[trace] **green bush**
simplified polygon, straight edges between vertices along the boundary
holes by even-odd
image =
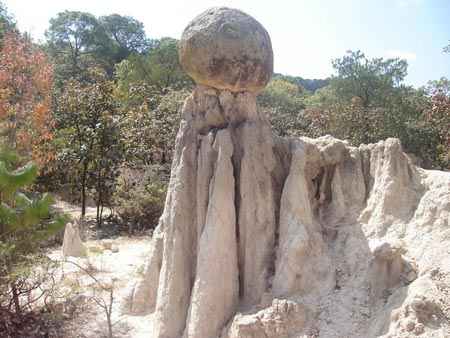
[[[156,166],[151,166],[140,169],[136,169],[126,168],[122,170],[118,180],[116,191],[113,198],[114,211],[118,214],[120,223],[128,228],[130,234],[136,231],[141,231],[155,228],[161,215],[163,210],[167,187],[167,177],[165,168],[161,168]]]
[[[36,277],[34,267],[47,260],[43,253],[42,246],[45,241],[59,231],[67,221],[66,216],[52,215],[49,209],[54,200],[47,194],[32,198],[27,190],[36,178],[38,168],[33,163],[17,168],[20,160],[14,152],[6,151],[0,151],[0,279],[0,310],[8,313],[13,312],[20,314],[32,301],[31,292],[40,286],[41,279]]]

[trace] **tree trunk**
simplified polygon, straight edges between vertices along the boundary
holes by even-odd
[[[11,285],[13,301],[14,306],[15,310],[16,315],[17,314],[21,313],[20,303],[19,294],[16,287],[15,283],[13,282]]]
[[[98,182],[97,183],[97,190],[96,215],[97,228],[101,228],[102,226],[102,219],[103,205],[103,201],[102,188],[103,188],[101,175],[98,175],[97,178]]]
[[[102,226],[103,222],[103,216],[102,218],[104,206],[103,201],[102,201],[100,209],[100,223]]]
[[[83,164],[82,182],[81,201],[81,217],[83,220],[86,212],[86,190],[87,170],[87,162],[86,160]]]
[[[96,204],[96,222],[97,228],[101,228],[100,215],[100,197],[98,197]]]

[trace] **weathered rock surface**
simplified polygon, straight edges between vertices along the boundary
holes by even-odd
[[[277,296],[288,296],[292,295],[326,291],[333,287],[333,273],[326,243],[325,243],[320,223],[315,214],[317,206],[316,191],[313,180],[319,173],[320,153],[317,148],[303,141],[293,141],[292,146],[292,156],[289,174],[285,182],[280,202],[279,235],[279,244],[277,254],[276,269],[273,286],[273,293]]]
[[[194,128],[184,120],[177,137],[174,159],[172,166],[171,177],[163,215],[162,214],[160,226],[164,232],[162,263],[159,279],[155,315],[156,320],[155,331],[155,337],[166,338],[181,337],[185,327],[193,282],[195,275],[197,236],[196,227],[192,224],[196,224],[195,201],[196,170],[197,160],[197,135]]]
[[[273,71],[273,55],[270,37],[262,25],[250,16],[238,10],[222,7],[210,9],[199,15],[186,27],[179,44],[180,61],[185,71],[193,78],[196,83],[234,92],[245,91],[255,92],[263,89],[270,79]]]
[[[424,170],[416,167],[403,152],[399,140],[391,139],[355,148],[333,137],[284,139],[272,135],[269,123],[256,107],[256,95],[252,88],[221,87],[194,77],[200,83],[186,100],[178,133],[165,209],[156,233],[146,272],[135,288],[129,309],[136,313],[153,313],[153,338],[181,338],[320,337],[324,338],[397,337],[450,337],[450,173]],[[216,21],[216,8],[210,16],[204,14],[196,19],[201,27]],[[234,22],[234,10],[228,17],[224,12],[221,23]],[[207,73],[201,73],[208,79],[215,79]]]
[[[155,308],[158,288],[154,285],[158,285],[162,262],[163,244],[164,233],[161,230],[161,225],[154,230],[151,248],[148,261],[146,262],[143,279],[144,282],[136,282],[132,281],[130,292],[122,308],[122,312],[137,315],[144,315],[153,312]]]
[[[132,308],[135,313],[154,312],[155,338],[231,337],[307,337],[315,334],[319,337],[376,337],[380,336],[403,337],[419,332],[424,337],[441,337],[448,333],[449,297],[441,297],[448,286],[427,276],[438,267],[441,281],[449,277],[448,230],[450,218],[450,173],[423,170],[413,166],[402,152],[398,141],[393,139],[357,148],[330,137],[282,140],[272,136],[267,121],[256,109],[254,94],[234,93],[199,86],[187,100],[183,112],[184,120],[179,133],[166,209],[154,238],[154,244],[146,274],[135,290]],[[402,308],[408,313],[409,292],[424,298],[430,287],[441,300],[435,303],[429,320],[418,310],[416,317],[404,314],[397,319],[390,318],[395,309]],[[301,310],[295,319],[273,310],[272,299],[296,303]]]
[[[268,338],[289,337],[297,332],[299,328],[303,327],[307,318],[307,313],[304,307],[297,303],[287,300],[274,299],[270,306],[253,314],[237,314],[233,320],[230,326],[225,329],[222,338],[243,338],[264,337]]]
[[[77,225],[72,223],[68,223],[65,227],[65,229],[62,249],[63,255],[67,257],[69,256],[76,257],[83,257],[87,255],[87,250],[81,240],[79,229]]]
[[[360,216],[360,221],[368,225],[368,231],[375,232],[379,236],[384,235],[390,225],[397,224],[400,226],[411,219],[418,204],[423,188],[421,185],[418,173],[415,173],[416,169],[410,162],[408,157],[402,151],[400,143],[398,139],[387,139],[387,140],[367,147],[370,152],[370,177],[373,178],[372,191],[367,202],[367,206]]]
[[[275,165],[274,160],[272,135],[269,126],[262,121],[246,123],[236,129],[236,141],[240,148],[241,156],[239,170],[239,213],[237,230],[239,239],[240,287],[244,302],[248,305],[254,305],[259,303],[263,295],[269,286],[269,278],[272,274],[275,237],[276,228],[275,219],[275,208],[274,193],[272,183],[272,174]]]
[[[214,151],[217,152],[217,160],[214,173],[210,183],[210,197],[204,227],[200,237],[197,260],[196,277],[193,288],[185,337],[217,337],[223,327],[234,314],[237,308],[239,300],[236,229],[236,220],[234,200],[234,190],[235,184],[231,159],[233,152],[233,146],[229,130],[222,130],[217,132],[213,147]]]

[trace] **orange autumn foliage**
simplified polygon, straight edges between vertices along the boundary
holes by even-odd
[[[50,145],[53,136],[52,131],[54,124],[51,112],[51,94],[53,79],[53,69],[44,53],[27,39],[14,32],[5,34],[0,51],[0,123],[2,134],[8,146],[14,148],[20,153],[31,157],[34,161],[42,166],[46,164],[54,158]]]

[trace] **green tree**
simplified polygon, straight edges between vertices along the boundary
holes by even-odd
[[[106,74],[99,70],[91,70],[89,82],[81,82],[73,80],[69,81],[57,98],[55,116],[57,123],[57,129],[55,140],[60,178],[63,184],[67,184],[72,187],[76,187],[80,193],[83,217],[85,214],[88,189],[92,188],[96,193],[97,208],[102,208],[108,194],[107,188],[113,187],[118,167],[121,161],[121,146],[119,134],[117,129],[120,122],[116,101],[114,95],[114,83],[106,78]],[[101,214],[99,212],[98,225],[101,226]],[[75,181],[67,180],[75,177]]]
[[[389,59],[377,58],[369,59],[360,51],[349,51],[342,58],[336,59],[332,62],[337,75],[332,77],[330,83],[332,87],[336,92],[337,97],[348,102],[349,102],[355,97],[359,97],[364,108],[372,106],[382,106],[386,105],[387,101],[394,93],[393,89],[399,87],[407,74],[407,61],[399,59]]]
[[[59,82],[69,79],[83,79],[86,75],[87,69],[95,63],[95,55],[101,52],[104,44],[102,41],[108,38],[98,21],[92,14],[78,11],[66,11],[58,13],[56,17],[50,19],[50,27],[46,32],[47,44],[47,48],[56,65],[56,71]]]
[[[161,39],[147,56],[134,54],[128,59],[121,62],[116,68],[116,96],[120,102],[121,110],[125,113],[122,123],[121,132],[125,146],[127,159],[132,166],[144,166],[154,164],[164,164],[170,163],[174,140],[180,119],[180,110],[184,100],[189,93],[188,87],[193,83],[182,70],[178,60],[177,41],[173,39]]]
[[[104,47],[102,57],[109,61],[110,65],[108,71],[112,73],[115,64],[119,63],[123,60],[127,58],[132,54],[144,54],[148,52],[152,46],[152,41],[146,36],[143,24],[134,18],[129,16],[123,16],[116,14],[112,14],[107,16],[103,16],[99,18],[99,22],[109,39],[103,39]]]
[[[193,84],[189,77],[185,74],[180,65],[178,55],[177,40],[170,38],[164,38],[154,43],[156,44],[147,55],[141,55],[133,54],[126,60],[117,65],[116,72],[116,76],[118,83],[119,89],[126,94],[132,92],[134,88],[141,86],[149,87],[153,87],[161,93],[168,88],[179,89],[190,87]]]
[[[304,133],[308,122],[303,117],[302,112],[305,107],[304,103],[305,95],[305,91],[303,87],[295,83],[280,78],[276,78],[269,82],[269,83],[262,93],[258,97],[258,102],[261,108],[269,118],[274,129],[280,136],[292,136]]]
[[[123,168],[120,176],[113,196],[114,208],[120,218],[121,223],[127,226],[129,234],[132,234],[136,229],[141,231],[146,229],[155,228],[163,211],[167,187],[168,175],[166,168],[156,165],[149,165],[138,169],[128,168]]]
[[[431,103],[424,112],[424,119],[427,123],[427,127],[431,129],[437,136],[438,140],[437,153],[437,161],[440,168],[446,169],[450,169],[450,87],[450,81],[446,78],[442,78],[437,81],[431,81],[428,85],[426,89],[431,98]]]
[[[7,8],[1,0],[0,3],[0,45],[3,38],[4,34],[9,31],[14,30],[16,29],[16,25],[14,20],[11,14],[9,13]]]
[[[50,26],[46,33],[48,50],[57,65],[57,72],[61,80],[75,78],[83,81],[89,67],[93,66],[102,67],[109,76],[113,75],[115,65],[135,53],[140,55],[147,52],[153,44],[146,36],[142,23],[131,17],[114,14],[97,18],[90,13],[74,11],[63,11],[50,20]]]
[[[28,296],[35,282],[29,276],[29,271],[39,257],[39,245],[62,228],[67,220],[64,216],[51,216],[50,207],[53,201],[49,194],[45,194],[38,198],[31,199],[25,192],[26,187],[33,183],[37,174],[37,166],[31,163],[16,169],[19,159],[16,154],[2,149],[0,153],[0,263],[0,307],[9,311],[13,309],[17,314],[21,313],[23,297]]]
[[[144,102],[142,105],[133,107],[125,114],[121,124],[121,130],[127,162],[132,167],[139,168],[155,164],[165,166],[166,170],[170,170],[170,166],[175,140],[181,117],[180,111],[184,101],[189,93],[187,90],[174,90],[170,89],[165,95],[153,93],[148,102]]]
[[[317,90],[326,86],[329,84],[329,79],[305,79],[301,77],[297,76],[293,76],[274,73],[273,79],[281,79],[292,83],[302,87],[306,90],[311,92],[313,93]]]
[[[333,65],[336,71],[336,75],[332,77],[328,86],[317,91],[305,100],[307,108],[303,115],[312,122],[308,127],[312,136],[319,136],[325,134],[330,134],[336,137],[346,139],[356,146],[362,143],[373,143],[388,137],[395,137],[400,139],[404,147],[405,151],[413,153],[423,160],[422,164],[426,167],[432,167],[437,165],[439,139],[436,130],[423,117],[430,105],[430,96],[424,89],[415,89],[402,83],[407,73],[407,64],[405,60],[376,58],[368,59],[361,51],[347,53],[344,57],[333,61]]]
[[[414,89],[403,86],[402,82],[407,72],[407,61],[396,59],[386,59],[379,58],[369,59],[360,51],[350,51],[341,58],[332,62],[337,74],[331,78],[329,86],[321,89],[307,100],[308,106],[307,115],[311,117],[315,126],[325,128],[321,133],[329,133],[337,137],[348,139],[355,145],[374,142],[386,137],[398,137],[401,130],[412,117],[417,118],[420,114],[416,107],[412,107],[407,98],[413,94]],[[319,123],[315,123],[314,119],[319,119]]]
[[[104,206],[111,206],[112,200],[112,196],[115,190],[116,184],[116,180],[119,175],[119,170],[123,157],[123,144],[120,132],[120,125],[117,113],[114,106],[112,110],[103,112],[99,120],[92,151],[95,154],[93,158],[92,165],[91,182],[96,195],[95,199],[97,211],[96,216],[97,226],[101,227],[103,223],[103,214]]]

